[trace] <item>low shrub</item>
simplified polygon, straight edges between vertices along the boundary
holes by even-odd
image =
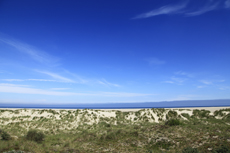
[[[13,151],[3,152],[4,153],[24,153],[24,151],[17,150],[19,151],[11,150]]]
[[[99,122],[99,126],[104,127],[111,127],[111,125],[110,124],[103,121],[101,122]]]
[[[1,131],[1,134],[2,140],[10,140],[11,138],[11,137],[7,132],[3,131]]]
[[[209,118],[210,111],[206,110],[193,110],[193,114],[192,117],[194,118],[198,118],[196,117],[201,118]]]
[[[224,146],[224,145],[214,150],[213,149],[213,153],[230,153],[230,149],[226,146]]]
[[[196,149],[198,148],[186,147],[188,148],[184,148],[182,151],[182,153],[198,153],[200,152]]]
[[[173,147],[173,143],[172,143],[168,141],[162,140],[164,141],[159,141],[155,143],[150,144],[146,146],[147,150],[148,153],[153,153],[158,152],[162,149],[169,150],[172,145]]]
[[[36,131],[38,130],[29,130],[26,136],[26,139],[29,140],[37,142],[39,142],[43,141],[43,140],[45,137],[45,135],[41,132]]]
[[[168,116],[171,117],[177,117],[178,115],[176,111],[171,111],[171,109],[168,113]]]
[[[116,134],[113,132],[111,132],[109,133],[105,136],[106,141],[107,140],[116,140],[117,138]]]
[[[155,144],[158,148],[162,148],[168,150],[169,150],[170,146],[174,145],[170,142],[164,141],[159,141]]]
[[[137,131],[132,131],[134,132],[130,132],[130,135],[137,137],[139,134],[139,132]]]
[[[177,125],[181,125],[181,123],[179,119],[169,119],[169,120],[165,122],[165,125],[173,126]]]
[[[189,119],[190,118],[189,114],[185,113],[182,113],[181,115],[186,118]]]

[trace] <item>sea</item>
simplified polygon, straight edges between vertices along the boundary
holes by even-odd
[[[74,103],[68,104],[70,103],[56,104],[48,104],[44,105],[40,104],[29,104],[9,103],[0,103],[0,108],[18,108],[39,109],[137,109],[158,108],[181,108],[202,107],[230,107],[230,99],[219,99],[215,100],[192,100],[172,101],[153,102],[149,102],[121,103],[122,102],[116,103],[89,103],[85,103],[78,104],[80,103],[72,104]]]

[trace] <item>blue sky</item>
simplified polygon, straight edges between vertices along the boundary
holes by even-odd
[[[202,0],[198,1],[186,0],[161,0],[149,1],[135,0],[131,1],[125,0],[105,0],[63,1],[59,0],[53,1],[41,0],[37,1],[25,0],[1,0],[0,5],[0,103],[29,103],[33,104],[94,103],[135,102],[150,102],[180,100],[229,99],[230,98],[230,0]]]

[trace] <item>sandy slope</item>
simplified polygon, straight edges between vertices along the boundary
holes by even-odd
[[[188,109],[192,110],[196,109],[201,110],[203,109],[208,110],[213,113],[214,111],[222,109],[230,108],[230,107],[188,107],[184,108],[164,108],[167,109],[175,110],[182,109]],[[133,112],[138,111],[142,109],[99,109],[102,110],[106,110],[104,111],[109,110],[113,110],[125,112],[131,112],[135,111]]]
[[[7,112],[1,113],[0,117],[5,117],[9,118],[21,116],[28,116],[32,118],[35,117],[42,117],[49,118],[49,117],[54,114],[45,112],[39,115],[37,111],[34,110],[51,110],[49,109],[34,109],[8,108],[0,108],[0,110],[11,110],[13,111],[18,110],[21,112],[18,114]],[[99,110],[95,113],[99,116],[97,117],[116,117],[115,111],[128,112],[136,112],[140,110],[144,110],[144,111],[148,112],[152,109],[88,109],[86,110],[90,113],[94,112],[94,114],[96,110]],[[179,114],[183,113],[187,113],[190,115],[192,115],[192,111],[196,109],[199,110],[208,110],[212,113],[211,114],[217,110],[223,109],[230,108],[230,107],[190,107],[186,108],[164,108],[167,110],[173,110],[179,113]],[[63,110],[72,112],[78,110],[76,109],[52,109],[61,114],[62,114],[61,111]],[[60,119],[58,114],[53,116],[57,119]],[[79,110],[83,111],[86,109],[81,109]],[[153,115],[157,118],[154,113]]]
[[[161,114],[160,109],[99,109],[101,110],[95,109],[78,109],[80,110],[74,109],[28,109],[6,108],[0,108],[0,110],[7,110],[9,111],[1,112],[0,115],[0,125],[6,125],[13,122],[30,121],[32,121],[37,118],[45,118],[54,120],[58,121],[58,120],[62,121],[61,116],[67,116],[69,111],[70,113],[69,115],[73,116],[73,120],[65,120],[65,124],[68,124],[67,123],[72,127],[76,127],[83,123],[84,121],[84,123],[92,125],[92,124],[100,122],[100,120],[104,118],[105,119],[113,120],[115,124],[116,124],[116,120],[115,122],[114,119],[116,119],[116,112],[120,111],[123,112],[128,112],[128,113],[125,117],[126,120],[130,120],[131,121],[136,122],[141,119],[147,117],[149,120],[149,122],[154,122],[158,123],[162,120],[166,120],[166,117],[170,110],[172,110],[182,117],[183,119],[188,120],[180,114],[186,113],[190,116],[193,115],[193,110],[197,109],[198,110],[209,110],[211,116],[217,110],[223,109],[230,108],[230,107],[192,107],[190,108],[165,108],[164,112],[162,113]],[[51,111],[53,111],[52,110],[58,113],[54,115]],[[139,110],[139,114],[137,117],[135,113],[138,112]],[[75,114],[78,111],[79,114],[76,117]],[[216,119],[221,119],[221,117],[217,116]],[[44,111],[42,113],[42,110],[46,110]],[[23,119],[21,118],[19,117],[23,117]],[[17,112],[18,110],[18,113],[14,113]],[[12,119],[15,118],[17,119]],[[7,119],[9,120],[4,120]]]

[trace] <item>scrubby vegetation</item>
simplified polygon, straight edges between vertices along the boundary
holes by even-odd
[[[1,138],[2,140],[6,140],[6,141],[11,139],[10,135],[6,132],[2,130],[0,130]]]
[[[15,151],[17,150],[11,150],[13,151],[3,152],[6,153],[26,153],[23,151],[19,151],[21,150]]]
[[[179,119],[171,119],[167,121],[166,120],[165,125],[173,126],[178,125],[182,124],[181,123]]]
[[[35,110],[31,111],[32,116],[20,115],[30,110],[22,110],[16,111],[0,110],[0,132],[1,136],[0,145],[0,152],[13,153],[72,153],[102,152],[123,153],[210,153],[229,153],[230,147],[230,122],[229,117],[230,109],[224,109],[212,113],[206,110],[178,110],[156,109],[147,109],[134,112],[129,112],[113,111],[109,112],[96,110],[73,110],[69,111],[65,110],[60,111],[44,110]],[[7,119],[7,112],[14,115]]]
[[[198,149],[197,148],[187,147],[188,148],[184,148],[182,152],[183,153],[199,153]]]
[[[226,146],[224,145],[220,147],[215,149],[213,152],[214,153],[230,153],[230,151],[229,146]]]
[[[38,132],[37,130],[32,130],[28,131],[28,132],[26,136],[26,139],[29,140],[34,141],[39,143],[42,142],[45,136],[42,132]]]

